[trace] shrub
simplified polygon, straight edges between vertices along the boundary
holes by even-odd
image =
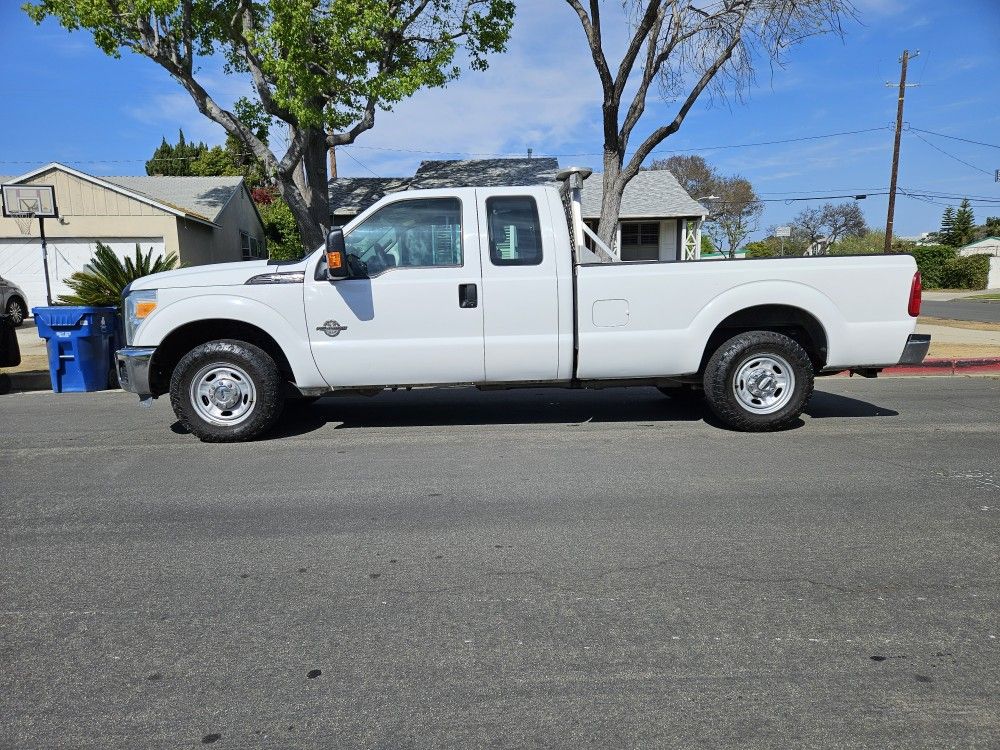
[[[68,305],[109,306],[120,307],[122,292],[127,285],[136,279],[155,273],[172,269],[177,265],[177,256],[172,253],[152,259],[153,249],[143,254],[137,242],[134,259],[126,257],[123,261],[105,244],[98,242],[93,259],[82,270],[73,274],[65,282],[72,289],[73,294],[60,296],[59,303]]]
[[[942,245],[927,245],[914,247],[909,251],[914,257],[921,273],[923,286],[927,288],[935,288],[950,287],[945,281],[945,267],[948,262],[956,259],[956,252],[954,248]]]
[[[291,210],[285,201],[278,197],[272,196],[270,203],[257,202],[257,209],[260,214],[264,228],[269,258],[275,260],[291,260],[301,258],[305,252],[299,237],[298,228]]]
[[[772,245],[765,241],[756,241],[746,245],[745,250],[745,258],[768,258],[778,256],[778,251]]]
[[[988,281],[990,262],[990,256],[985,254],[978,254],[969,256],[959,256],[948,260],[944,265],[942,286],[955,289],[985,289]]]

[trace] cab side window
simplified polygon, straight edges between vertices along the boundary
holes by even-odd
[[[537,207],[534,198],[526,196],[488,197],[486,204],[491,263],[497,266],[518,266],[537,265],[542,262],[542,247],[540,225]]]
[[[392,268],[420,268],[463,265],[461,213],[461,202],[456,198],[431,198],[399,201],[385,207],[353,229],[345,239],[347,252],[366,262],[369,276],[374,276]]]

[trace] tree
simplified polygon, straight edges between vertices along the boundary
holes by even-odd
[[[822,221],[832,244],[839,240],[846,237],[863,237],[868,230],[863,212],[857,202],[852,201],[836,205],[828,203],[823,206],[821,210]]]
[[[624,52],[616,68],[608,59],[604,47],[600,0],[566,0],[579,19],[601,84],[603,135],[603,202],[597,235],[609,246],[616,229],[623,191],[655,148],[680,128],[691,108],[707,90],[723,96],[730,91],[740,98],[752,80],[755,64],[761,57],[779,64],[786,49],[807,37],[832,31],[839,32],[842,15],[852,12],[849,0],[729,0],[707,3],[696,0],[622,0],[630,22],[630,36],[626,36]],[[673,117],[653,129],[635,148],[629,148],[633,133],[645,113],[647,94],[655,82],[668,98],[681,101]]]
[[[172,145],[163,137],[160,145],[154,152],[150,160],[145,163],[146,175],[159,175],[182,176],[192,175],[191,164],[209,148],[203,143],[187,143],[182,129],[180,131],[177,145]]]
[[[974,214],[968,198],[962,200],[959,209],[955,212],[955,216],[952,228],[952,232],[953,246],[960,247],[965,245],[972,241],[975,229],[975,223]]]
[[[729,259],[735,258],[736,250],[756,228],[765,206],[756,195],[750,182],[744,178],[737,176],[717,179],[713,189],[719,199],[711,202],[712,210],[706,228],[716,246],[721,248],[725,245]]]
[[[947,206],[943,213],[940,228],[937,234],[938,241],[945,245],[953,247],[957,245],[955,241],[955,233],[954,229],[955,221],[955,212],[952,206]]]
[[[327,150],[332,147],[349,144],[374,126],[377,109],[385,110],[424,87],[441,87],[460,74],[454,58],[463,44],[473,69],[485,69],[488,54],[504,50],[515,12],[511,0],[193,0],[32,0],[23,7],[37,24],[52,16],[68,30],[88,29],[103,52],[118,58],[123,48],[149,58],[166,70],[190,95],[201,113],[220,125],[260,162],[294,215],[303,243],[318,247],[330,222],[327,188]],[[253,98],[245,101],[264,118],[284,122],[288,132],[288,146],[280,157],[237,112],[226,109],[207,89],[208,77],[203,74],[203,60],[216,52],[225,57],[227,71],[249,75]]]
[[[700,155],[673,155],[665,159],[654,160],[650,165],[649,170],[667,170],[674,176],[685,191],[696,200],[714,194],[716,183],[719,178],[714,168]]]
[[[807,249],[824,235],[824,214],[822,208],[804,208],[791,222],[793,236],[803,242]]]

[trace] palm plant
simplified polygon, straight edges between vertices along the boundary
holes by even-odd
[[[137,242],[134,260],[128,256],[122,260],[105,244],[98,242],[94,257],[87,265],[83,271],[75,272],[64,282],[73,290],[72,294],[59,296],[60,304],[96,306],[120,306],[122,293],[125,287],[133,281],[146,275],[172,269],[177,263],[177,255],[173,253],[157,256],[154,261],[152,247],[147,253],[143,253]]]

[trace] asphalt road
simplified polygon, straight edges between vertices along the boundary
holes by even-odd
[[[285,424],[276,439],[242,445],[204,445],[178,432],[166,402],[141,411],[125,393],[0,395],[0,748],[369,747],[751,748],[756,747],[995,747],[1000,733],[1000,582],[1000,380],[984,378],[825,380],[800,427],[774,436],[730,433],[648,390],[592,392],[418,392],[325,401]]]
[[[965,300],[938,301],[924,300],[921,306],[921,315],[926,316],[945,319],[1000,323],[1000,302]]]

